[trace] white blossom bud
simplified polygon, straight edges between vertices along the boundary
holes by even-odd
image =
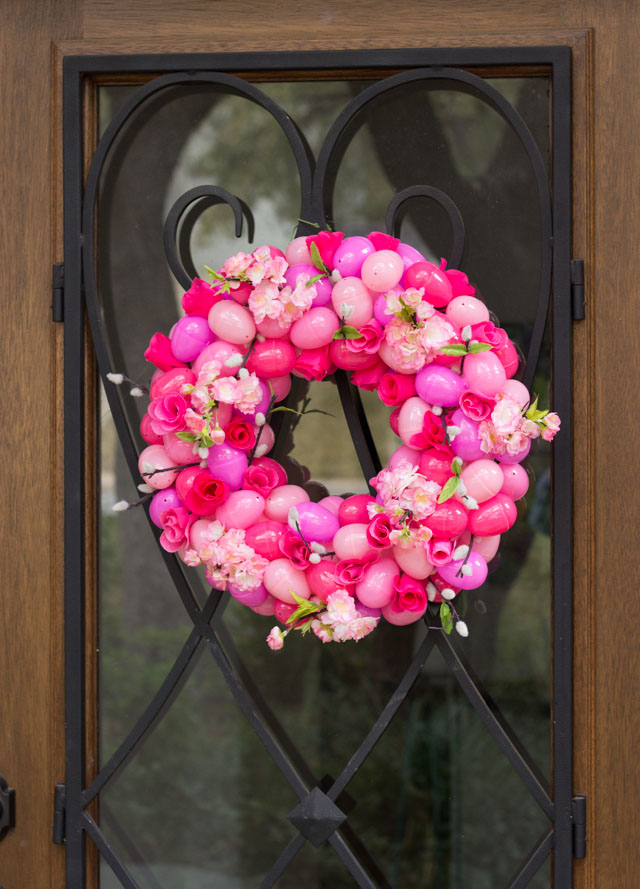
[[[469,545],[460,545],[454,550],[452,558],[456,561],[466,558],[469,552]]]
[[[334,269],[331,274],[330,278],[332,282],[334,284],[341,280],[342,276],[338,269]]]
[[[199,446],[197,442],[193,443],[192,452],[195,455],[193,456],[198,455],[199,450]]]
[[[473,572],[473,570],[472,566],[468,564],[465,564],[461,566],[460,573],[464,576],[471,576]]]
[[[124,375],[120,373],[107,373],[106,378],[111,382],[116,385],[121,385],[124,381]]]
[[[258,445],[255,452],[255,456],[258,457],[264,456],[268,452],[269,448],[268,444],[264,443]]]
[[[155,490],[154,489],[153,487],[145,483],[144,483],[137,485],[137,489],[142,493],[151,493]]]
[[[130,505],[126,500],[122,500],[115,503],[112,508],[116,512],[128,510]]]
[[[248,378],[249,376],[249,372],[246,367],[241,367],[238,372],[237,375],[238,379],[239,379],[243,380]]]
[[[452,425],[447,427],[447,436],[449,439],[449,441],[453,441],[454,439],[461,431],[460,427],[454,426],[456,425]]]
[[[346,322],[353,314],[356,307],[345,302],[340,304],[339,314]]]
[[[440,591],[443,599],[447,600],[451,600],[455,598],[455,592],[450,588],[445,588]]]
[[[455,625],[455,628],[459,635],[463,637],[468,637],[469,633],[468,627],[464,621],[459,620]]]
[[[207,457],[209,452],[209,449],[205,447],[201,447],[199,448],[198,449],[198,455],[202,460],[206,460]]]
[[[315,541],[310,543],[310,547],[313,552],[317,554],[324,555],[327,553],[327,549],[321,544]]]
[[[462,497],[464,497],[466,493],[466,487],[462,479],[458,477],[458,484],[456,490],[456,494]]]
[[[436,416],[441,416],[443,412],[443,408],[441,406],[435,405],[431,407],[431,412]]]
[[[142,397],[144,393],[143,392],[138,386],[134,387],[130,390],[130,395],[137,398]]]
[[[438,591],[434,584],[428,581],[426,588],[427,596],[429,601],[433,602],[435,599]]]
[[[155,466],[152,464],[146,461],[142,462],[142,467],[143,473],[149,474],[155,471]]]
[[[243,355],[233,355],[226,359],[224,363],[226,367],[238,367],[242,364],[243,360]]]
[[[299,521],[299,513],[296,507],[292,506],[288,513],[288,520],[289,524],[294,525],[298,525]]]
[[[312,564],[316,564],[320,563],[321,559],[320,555],[316,553],[312,553],[309,557],[309,562]]]
[[[266,421],[265,413],[259,412],[255,414],[255,425],[259,427],[264,426]]]
[[[257,335],[256,333],[256,341],[259,342],[263,342],[267,339],[266,338],[263,334],[258,333]]]
[[[479,508],[478,503],[474,498],[469,495],[465,494],[463,498],[468,509],[474,510]]]
[[[471,337],[471,325],[465,325],[462,329],[461,333],[461,337],[464,342],[468,342]]]
[[[208,466],[207,461],[203,459],[200,463],[200,467],[204,469],[208,468]]]

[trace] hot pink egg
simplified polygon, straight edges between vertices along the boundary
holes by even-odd
[[[451,584],[455,584],[461,589],[469,590],[477,588],[483,584],[486,579],[488,571],[485,559],[478,553],[472,550],[466,562],[466,566],[471,569],[471,574],[459,573],[464,561],[463,559],[452,561],[438,568],[438,573],[444,581]]]
[[[523,448],[517,454],[510,454],[506,452],[495,457],[501,464],[505,465],[516,464],[521,462],[527,457],[531,449],[531,440],[527,439]]]
[[[155,433],[151,425],[151,419],[148,414],[144,414],[140,423],[140,432],[143,439],[148,445],[163,444],[163,436]]]
[[[247,369],[262,378],[281,377],[289,374],[296,362],[296,355],[295,350],[289,342],[278,339],[267,339],[262,342],[255,342],[246,365]]]
[[[171,350],[178,361],[188,362],[193,361],[207,345],[211,343],[214,337],[213,333],[208,324],[207,319],[197,315],[190,314],[181,318],[174,327],[171,337]]]
[[[430,479],[443,486],[452,475],[451,464],[452,461],[450,456],[436,449],[431,448],[420,453],[419,460],[419,469],[421,474]]]
[[[452,539],[459,536],[466,528],[469,514],[465,507],[455,500],[451,499],[437,505],[433,513],[423,520],[421,524],[425,525],[431,529],[436,537]]]
[[[291,389],[291,377],[288,373],[280,377],[273,377],[269,378],[268,382],[271,386],[275,399],[275,403],[281,402],[283,400],[287,397]]]
[[[251,590],[242,590],[230,583],[228,589],[229,594],[241,604],[245,606],[254,608],[264,604],[269,595],[263,584]]]
[[[195,374],[189,368],[183,367],[171,369],[165,372],[161,372],[153,381],[150,388],[150,401],[174,392],[180,392],[181,388],[186,384],[194,384],[196,380]]]
[[[326,602],[329,595],[337,589],[342,588],[343,585],[338,582],[335,577],[336,563],[328,561],[327,559],[322,559],[318,564],[310,564],[305,573],[307,581],[314,595]]]
[[[350,349],[346,340],[335,340],[331,343],[330,350],[330,358],[337,367],[346,370],[358,370],[370,367],[377,363],[378,359],[377,355],[364,352],[355,352]]]
[[[406,270],[404,277],[404,282],[407,287],[424,288],[424,298],[433,305],[440,308],[451,302],[453,294],[451,284],[444,271],[434,264],[423,260],[415,263]]]
[[[339,528],[338,518],[330,511],[316,503],[304,502],[297,505],[298,516],[297,520],[289,519],[288,524],[292,531],[299,532],[306,541],[311,542],[326,543],[332,540]]]
[[[284,537],[287,532],[287,528],[283,523],[269,520],[259,522],[246,529],[245,536],[245,541],[247,545],[251,547],[260,555],[270,560],[283,557],[279,545],[280,540]]]
[[[375,503],[375,498],[367,494],[360,494],[350,496],[341,502],[338,513],[338,518],[341,525],[356,523],[369,523],[369,516],[367,508],[369,504]]]
[[[338,270],[343,278],[351,276],[359,275],[363,264],[366,258],[375,252],[375,248],[372,242],[364,237],[358,236],[354,236],[343,240],[336,250],[334,255],[333,262],[334,268]]]
[[[470,532],[475,535],[482,537],[487,537],[503,533],[509,530],[515,522],[517,517],[517,509],[513,500],[505,494],[499,492],[497,495],[479,506],[477,510],[470,511],[468,525]]]
[[[416,375],[415,384],[418,395],[427,403],[444,407],[457,406],[461,395],[466,390],[466,381],[452,369],[433,362],[422,369]]]
[[[248,466],[247,452],[224,443],[210,447],[207,458],[207,464],[212,476],[225,482],[231,491],[241,488],[245,471]]]
[[[478,432],[479,424],[469,419],[460,409],[452,415],[451,425],[458,427],[461,431],[454,437],[451,446],[453,453],[461,459],[467,461],[471,461],[484,458],[486,455],[482,449]]]

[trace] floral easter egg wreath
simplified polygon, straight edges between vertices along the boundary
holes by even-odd
[[[516,503],[528,490],[528,476],[521,464],[536,437],[551,441],[561,425],[557,415],[541,409],[515,375],[520,359],[506,331],[496,326],[464,273],[428,262],[414,248],[382,233],[344,239],[342,233],[324,231],[291,241],[285,252],[269,245],[230,257],[208,282],[196,278],[181,300],[185,313],[169,335],[154,333],[144,357],[156,367],[140,432],[148,445],[138,457],[151,520],[162,529],[160,544],[190,566],[205,565],[207,581],[261,615],[274,615],[280,623],[266,637],[271,649],[279,649],[290,631],[312,632],[324,642],[358,641],[375,629],[381,619],[400,626],[420,620],[431,602],[439,602],[443,630],[469,634],[454,605],[458,592],[482,586],[502,535],[516,522]],[[327,496],[313,503],[305,487],[290,483],[282,463],[267,456],[276,442],[271,417],[286,407],[293,375],[310,380],[328,379],[338,368],[349,373],[354,386],[374,391],[392,411],[389,424],[402,441],[388,463],[370,482],[377,495]],[[111,382],[122,383],[122,375],[110,374]]]

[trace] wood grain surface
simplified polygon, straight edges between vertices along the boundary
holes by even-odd
[[[575,790],[589,795],[589,855],[575,866],[577,889],[637,889],[640,765],[637,757],[640,595],[640,569],[635,547],[638,525],[634,480],[640,475],[639,424],[633,399],[640,380],[640,353],[633,341],[640,326],[640,300],[636,295],[635,251],[640,238],[640,153],[640,108],[635,56],[640,36],[640,18],[633,0],[531,0],[451,0],[404,0],[392,6],[379,0],[270,2],[254,0],[136,0],[0,0],[0,189],[3,213],[0,237],[2,292],[0,304],[2,404],[3,506],[1,513],[0,771],[17,791],[17,827],[0,845],[0,883],[7,889],[63,889],[63,850],[50,844],[52,788],[63,776],[62,502],[61,327],[50,322],[50,263],[61,258],[60,61],[63,54],[243,51],[450,46],[570,44],[574,54],[574,255],[585,257],[587,274],[587,321],[575,326],[573,348],[575,391]]]

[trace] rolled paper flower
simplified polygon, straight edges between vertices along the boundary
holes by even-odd
[[[350,350],[356,352],[365,352],[368,354],[377,354],[381,342],[384,336],[384,329],[380,323],[374,318],[362,325],[359,329],[360,337],[349,339],[345,341]]]
[[[415,378],[409,375],[400,374],[389,371],[381,377],[378,387],[378,396],[383,403],[388,406],[401,406],[410,398],[416,395]]]
[[[199,516],[208,516],[213,514],[218,506],[224,502],[229,496],[229,490],[226,485],[221,479],[215,478],[206,470],[201,470],[194,476],[192,486],[183,499],[187,508]]]
[[[400,406],[390,413],[389,424],[392,430],[395,434],[399,436],[399,421],[401,410]]]
[[[303,377],[308,380],[314,380],[318,381],[324,379],[326,375],[333,372],[335,368],[330,356],[330,346],[329,344],[319,348],[302,350],[300,354],[297,358],[293,369],[296,374]]]
[[[362,558],[350,558],[341,560],[337,563],[336,570],[336,578],[341,583],[349,585],[358,584],[363,580],[371,566],[375,564],[379,558],[379,553],[372,551]]]
[[[225,441],[231,446],[244,451],[251,450],[254,446],[256,442],[256,435],[252,426],[244,420],[234,419],[224,427],[225,437]]]
[[[288,530],[279,540],[279,548],[282,554],[289,559],[294,566],[300,570],[304,570],[308,568],[311,551],[305,542],[297,535]]]
[[[445,270],[445,273],[451,285],[453,297],[464,296],[473,296],[475,293],[475,289],[469,282],[467,275],[460,271],[455,269]]]
[[[450,539],[433,538],[426,544],[428,558],[433,565],[437,567],[444,565],[451,561],[454,549],[454,542]]]
[[[156,399],[150,403],[148,411],[151,421],[151,427],[158,435],[185,430],[185,414],[189,406],[185,398],[178,393],[173,392]]]
[[[268,457],[253,458],[254,459],[244,473],[242,487],[246,489],[252,489],[258,493],[266,499],[276,487],[287,484],[287,477],[283,468],[274,460]]]
[[[509,341],[508,335],[504,330],[495,326],[489,319],[472,325],[471,328],[471,339],[491,345],[493,349],[498,349]]]
[[[463,392],[460,396],[459,402],[460,408],[466,417],[477,423],[488,418],[495,405],[495,398],[485,398],[468,390]]]
[[[189,542],[188,530],[196,517],[183,507],[176,508],[169,508],[161,513],[163,531],[160,537],[160,544],[166,551],[174,553],[178,551],[184,544]]]
[[[386,365],[381,361],[370,366],[356,370],[352,373],[351,382],[357,387],[365,391],[375,391],[381,378],[387,370]]]
[[[149,345],[144,353],[145,360],[153,364],[161,370],[167,371],[175,367],[185,367],[184,363],[176,358],[171,349],[171,342],[169,338],[160,332],[156,332],[151,338]]]
[[[392,612],[398,613],[407,611],[424,613],[427,603],[427,596],[423,585],[417,580],[405,574],[394,579],[393,586],[395,594],[390,604]]]
[[[218,289],[213,287],[201,279],[197,277],[193,279],[190,289],[184,293],[182,300],[182,307],[187,315],[194,314],[206,318],[212,306],[223,298],[222,294]]]
[[[378,513],[370,522],[367,528],[367,538],[370,546],[376,549],[384,549],[390,546],[389,536],[392,530],[392,526],[389,517],[383,513]]]

